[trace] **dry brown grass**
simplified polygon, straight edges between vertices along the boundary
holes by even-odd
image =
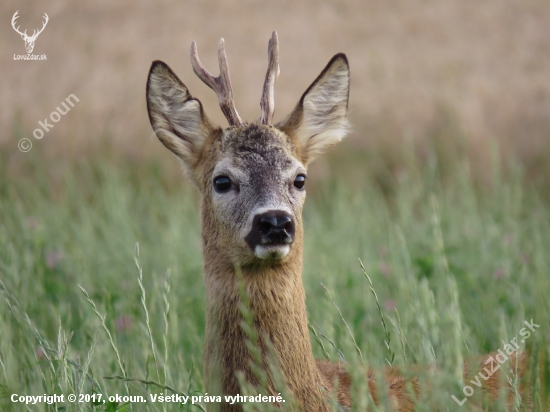
[[[90,144],[101,145],[108,139],[116,149],[136,157],[162,149],[152,137],[145,106],[145,81],[152,60],[161,59],[168,63],[205,105],[208,115],[220,124],[225,124],[212,92],[193,75],[188,56],[191,40],[197,40],[200,56],[206,67],[217,73],[216,48],[218,38],[225,36],[237,106],[244,119],[253,120],[259,118],[259,99],[267,62],[267,42],[272,30],[278,30],[281,48],[281,74],[276,90],[276,120],[289,112],[302,93],[334,53],[342,51],[348,54],[352,70],[351,121],[355,129],[348,145],[374,147],[390,152],[408,139],[420,141],[435,135],[444,142],[465,137],[467,150],[483,161],[489,140],[497,138],[508,153],[517,153],[525,162],[535,164],[547,150],[550,127],[550,3],[545,0],[343,0],[320,4],[312,0],[267,2],[244,0],[219,2],[203,0],[173,1],[112,1],[78,2],[5,0],[0,5],[4,23],[0,27],[0,55],[2,59],[2,92],[0,96],[0,118],[4,128],[0,141],[7,150],[17,152],[17,140],[24,134],[48,153],[79,153]],[[12,54],[24,54],[23,42],[8,24],[15,10],[20,12],[21,29],[39,27],[42,13],[47,12],[51,20],[37,41],[34,54],[48,54],[45,62],[13,61]],[[81,103],[39,142],[30,137],[33,129],[72,92],[79,97]]]

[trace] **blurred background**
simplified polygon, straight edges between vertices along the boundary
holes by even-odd
[[[64,1],[3,1],[0,6],[4,23],[0,27],[0,54],[2,58],[0,117],[4,132],[0,136],[4,160],[21,173],[31,155],[17,151],[17,140],[27,136],[35,146],[32,150],[56,160],[55,164],[101,151],[135,159],[159,156],[177,171],[177,165],[152,134],[145,106],[145,81],[152,60],[164,60],[204,104],[208,115],[220,125],[226,125],[213,93],[193,74],[189,58],[190,41],[197,40],[200,58],[210,71],[218,75],[216,55],[218,38],[225,37],[237,109],[246,121],[259,119],[259,102],[267,61],[267,43],[273,29],[279,32],[281,73],[276,88],[276,120],[285,117],[331,57],[338,52],[346,52],[352,69],[350,116],[354,131],[337,153],[361,153],[358,162],[385,180],[385,175],[399,173],[403,145],[412,143],[421,160],[429,150],[438,150],[442,164],[465,154],[476,173],[484,180],[494,144],[503,156],[518,158],[534,181],[545,181],[548,173],[550,122],[550,5],[547,0],[391,0],[289,1],[270,2],[189,0],[68,2]],[[30,33],[41,26],[44,12],[50,17],[47,27],[38,37],[33,54],[47,54],[47,61],[15,61],[13,54],[25,54],[24,43],[9,23],[16,9],[20,15],[18,23]],[[38,142],[31,133],[69,94],[75,94],[81,102]]]

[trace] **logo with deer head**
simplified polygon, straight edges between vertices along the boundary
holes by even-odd
[[[22,38],[25,42],[25,47],[28,54],[32,53],[34,48],[36,39],[46,26],[49,20],[48,14],[44,13],[44,20],[42,28],[39,30],[34,30],[31,36],[27,35],[27,29],[23,33],[19,29],[20,25],[16,27],[16,21],[18,17],[18,11],[16,11],[12,18],[12,26],[15,31],[20,34]]]

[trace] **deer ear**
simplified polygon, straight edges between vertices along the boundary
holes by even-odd
[[[305,165],[318,156],[329,150],[344,138],[349,130],[349,124],[346,117],[349,97],[350,74],[348,62],[345,55],[340,53],[334,56],[325,68],[309,88],[305,92],[294,110],[287,118],[276,126],[290,136],[298,147]]]
[[[158,138],[166,147],[180,158],[188,170],[192,168],[198,158],[201,149],[204,143],[214,130],[203,111],[200,101],[192,97],[187,88],[166,64],[160,61],[154,61],[149,73],[146,91],[147,106],[151,124]]]

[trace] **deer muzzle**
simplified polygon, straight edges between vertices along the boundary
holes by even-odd
[[[295,223],[293,217],[285,211],[277,210],[271,210],[254,216],[251,230],[245,239],[249,246],[258,258],[265,259],[280,259],[286,256],[290,250],[291,245],[294,241],[295,233]]]

